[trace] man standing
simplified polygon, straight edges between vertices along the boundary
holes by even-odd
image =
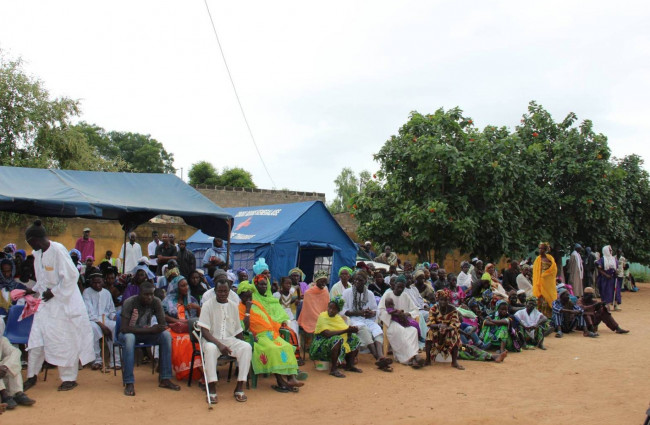
[[[161,301],[154,296],[154,285],[150,282],[144,282],[140,287],[140,293],[136,296],[129,298],[124,302],[121,314],[121,331],[119,337],[120,342],[124,345],[122,362],[123,370],[124,396],[135,396],[133,368],[134,364],[135,343],[147,343],[159,345],[160,374],[158,387],[179,391],[180,387],[169,380],[172,376],[171,349],[172,340],[170,333],[166,331],[167,327]],[[151,321],[155,317],[157,324]]]
[[[582,248],[580,244],[575,244],[574,249],[570,256],[568,264],[569,274],[569,279],[568,283],[572,286],[573,290],[575,296],[581,297],[583,294],[583,280],[584,276],[583,261],[581,255]]]
[[[372,245],[371,241],[365,241],[364,245],[362,248],[366,254],[367,254],[370,259],[374,259],[376,256],[375,252],[372,249]]]
[[[592,251],[591,247],[586,247],[586,252],[583,261],[584,276],[583,283],[583,289],[587,287],[594,287],[595,272],[596,266],[596,257]]]
[[[141,247],[136,241],[136,235],[134,231],[129,234],[129,240],[126,244],[122,246],[120,253],[120,258],[124,258],[124,267],[121,273],[129,273],[138,265],[138,261],[142,256],[142,252]],[[126,251],[126,257],[125,254],[125,249]]]
[[[177,260],[178,265],[180,272],[182,276],[189,277],[191,272],[196,271],[196,259],[193,253],[186,249],[186,240],[180,239],[178,246],[179,246]]]
[[[157,262],[156,249],[161,243],[159,238],[159,234],[157,230],[152,230],[152,242],[148,243],[148,248],[149,268],[154,275],[157,271]]]
[[[226,251],[223,245],[223,239],[215,237],[213,240],[213,246],[206,251],[203,260],[203,267],[207,269],[209,276],[213,276],[217,268],[222,266],[226,264]]]
[[[79,272],[73,264],[65,247],[59,243],[48,240],[45,229],[39,219],[26,229],[25,237],[27,242],[34,250],[34,267],[37,283],[32,290],[41,294],[41,303],[35,315],[28,342],[29,351],[27,380],[25,390],[35,385],[38,373],[41,369],[44,361],[57,366],[62,384],[58,387],[59,391],[71,390],[77,386],[78,363],[86,364],[94,361],[93,342],[93,335],[85,305],[77,286]]]
[[[163,274],[162,271],[163,266],[171,260],[177,260],[177,250],[175,246],[170,244],[168,234],[164,233],[162,235],[162,243],[156,249],[155,254],[157,258],[157,266],[156,275],[160,276]]]
[[[95,242],[90,236],[91,229],[87,227],[83,229],[83,236],[76,241],[75,248],[81,252],[81,259],[85,259],[89,256],[95,258],[95,252],[94,254],[95,246]]]
[[[237,384],[234,393],[235,400],[239,402],[246,402],[247,398],[243,391],[243,387],[246,382],[252,358],[252,348],[250,344],[243,341],[243,330],[239,316],[238,304],[229,299],[230,287],[227,280],[223,277],[218,277],[215,282],[215,288],[216,297],[210,299],[203,304],[198,324],[202,329],[201,333],[203,340],[202,344],[205,373],[207,378],[209,393],[211,403],[217,403],[216,383],[218,379],[217,368],[217,361],[220,355],[229,355],[235,357],[239,366]],[[248,312],[244,315],[249,316]]]

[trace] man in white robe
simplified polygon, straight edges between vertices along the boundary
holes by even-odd
[[[575,296],[580,297],[583,295],[583,281],[584,277],[583,262],[581,257],[580,252],[582,248],[580,244],[576,244],[572,253],[569,259],[568,270],[569,268],[569,283],[572,287]]]
[[[25,384],[26,389],[33,386],[45,360],[50,364],[58,366],[59,375],[62,382],[58,389],[63,392],[75,388],[79,361],[84,365],[94,360],[93,343],[93,335],[85,305],[77,285],[79,274],[65,247],[59,243],[47,240],[45,229],[37,219],[26,231],[26,241],[34,250],[33,254],[35,258],[34,267],[37,283],[33,288],[34,292],[40,293],[42,301],[35,315],[28,342],[28,378]]]
[[[115,327],[116,309],[114,305],[111,293],[103,287],[104,281],[103,277],[99,269],[95,269],[89,274],[90,286],[84,290],[83,297],[86,307],[93,332],[95,359],[92,368],[94,370],[101,369],[104,365],[101,346],[102,336],[107,343],[110,362],[110,366],[113,367],[113,342],[115,334]],[[119,354],[116,359],[116,365],[120,366]]]
[[[376,360],[382,359],[383,353],[383,330],[376,321],[377,315],[377,304],[373,293],[367,289],[366,284],[368,279],[366,273],[360,271],[355,274],[353,278],[353,286],[344,290],[342,297],[345,303],[340,313],[349,318],[350,325],[358,327],[358,336],[361,342],[361,345],[367,347]]]
[[[398,278],[393,291],[387,291],[382,297],[378,307],[380,320],[388,327],[387,334],[388,340],[392,348],[394,356],[398,362],[416,367],[421,367],[425,361],[418,356],[419,345],[417,329],[409,326],[405,327],[392,318],[398,319],[400,315],[410,316],[416,320],[419,316],[419,311],[408,294],[404,294],[405,283],[405,279],[403,275]],[[393,301],[395,310],[392,314],[387,312],[386,307],[386,299],[390,297]]]
[[[533,296],[527,297],[526,308],[517,311],[514,315],[519,321],[526,345],[532,345],[544,350],[546,349],[543,344],[545,335],[544,334],[547,328],[548,320],[537,308],[537,298]]]
[[[234,394],[235,399],[240,402],[245,402],[247,398],[242,389],[247,380],[252,358],[252,346],[243,340],[243,330],[239,316],[238,304],[228,299],[230,288],[228,282],[225,278],[221,277],[215,281],[215,289],[216,297],[209,300],[203,305],[198,323],[201,328],[203,357],[211,402],[217,403],[216,382],[218,381],[217,366],[218,358],[222,355],[229,355],[236,358],[239,368],[236,388]]]
[[[120,258],[124,258],[124,267],[122,271],[124,273],[128,273],[135,268],[138,264],[140,258],[143,257],[141,247],[136,241],[137,236],[135,232],[131,232],[129,235],[129,241],[124,244],[121,249],[119,256]]]

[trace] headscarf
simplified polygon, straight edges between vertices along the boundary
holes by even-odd
[[[180,272],[178,267],[173,267],[175,268],[167,268],[164,274],[166,279],[169,279],[173,277],[171,276],[176,276],[176,277],[180,276]],[[148,267],[144,265],[140,265],[137,267],[149,269],[148,268]]]
[[[82,255],[80,251],[74,248],[69,251],[69,255],[72,256],[72,254],[76,254],[78,260],[82,260]]]
[[[414,279],[416,279],[420,276],[423,276],[424,278],[424,271],[422,269],[418,269],[414,274]]]
[[[23,260],[27,258],[25,250],[20,249],[22,250],[18,250],[15,252],[15,256],[17,254],[21,254]]]
[[[338,295],[330,301],[337,305],[339,311],[342,311],[343,307],[345,303],[344,299],[339,295]]]
[[[530,296],[526,298],[526,303],[530,302],[531,301],[535,303],[536,305],[538,301],[538,298],[533,295]]]
[[[338,276],[340,276],[342,272],[342,271],[347,270],[351,277],[354,273],[354,272],[350,267],[344,266],[340,268],[338,272]]]
[[[406,283],[406,276],[404,274],[397,276],[396,283],[402,282],[400,283]]]
[[[12,255],[14,255],[16,252],[16,248],[17,248],[15,244],[13,243],[8,243],[4,248],[5,251],[8,247],[10,250]]]
[[[289,320],[289,316],[280,303],[279,299],[272,296],[270,282],[267,286],[266,294],[261,294],[256,285],[262,280],[268,280],[266,276],[257,274],[254,279],[255,284],[253,288],[253,300],[256,301],[262,305],[273,321],[281,324]],[[251,283],[248,281],[244,281],[239,284],[239,289],[243,283]]]
[[[295,267],[290,270],[288,274],[290,276],[295,273],[299,273],[301,281],[304,281],[305,277],[305,275],[301,269],[297,267]]]
[[[152,279],[156,276],[151,271],[148,266],[143,265],[139,265],[133,268],[135,269],[131,270],[134,277],[138,270],[144,270],[147,277],[147,279]]]
[[[495,317],[500,317],[499,314],[498,310],[500,305],[505,304],[507,305],[507,303],[505,300],[501,299],[496,302],[494,312]]]
[[[436,291],[436,299],[439,300],[443,299],[448,301],[450,300],[452,295],[450,290],[446,288]]]
[[[617,268],[616,264],[616,260],[615,258],[611,253],[611,245],[607,245],[602,248],[603,260],[603,269],[606,270],[615,269]]]
[[[313,280],[314,284],[315,283],[319,280],[324,278],[328,278],[328,273],[326,270],[322,269],[314,273]]]
[[[174,277],[168,284],[167,290],[170,296],[172,292],[177,292],[178,290],[178,286],[179,282],[187,279],[183,276],[178,276]]]
[[[584,294],[595,294],[595,292],[594,288],[590,287],[586,287],[585,289],[584,287]]]
[[[9,292],[15,289],[25,289],[27,288],[18,281],[14,279],[16,274],[16,269],[14,261],[10,259],[5,258],[0,261],[0,270],[3,264],[11,264],[11,275],[9,278],[5,278],[0,272],[0,289],[8,290]],[[0,298],[2,298],[1,294]]]
[[[243,281],[242,283],[241,281],[237,289],[237,294],[242,294],[240,293],[245,292],[249,291],[252,293],[256,292],[255,291],[255,285],[254,285],[248,281]]]
[[[267,270],[269,270],[269,268],[265,260],[265,258],[261,257],[254,263],[253,270],[256,275],[260,275],[262,273]]]
[[[431,264],[430,269],[429,267],[430,271],[432,271],[437,270],[439,267],[440,266],[436,263],[432,263],[434,264]]]
[[[568,290],[564,288],[560,288],[558,291],[558,299],[563,293],[568,292]]]

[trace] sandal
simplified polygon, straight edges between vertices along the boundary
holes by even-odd
[[[287,393],[289,392],[289,388],[284,386],[276,385],[271,385],[271,388],[276,391],[282,393]]]
[[[59,391],[68,391],[73,389],[79,385],[74,381],[65,381],[56,389]]]
[[[247,397],[244,393],[243,391],[237,391],[235,392],[234,393],[234,397],[237,402],[245,402],[247,401]]]
[[[217,404],[218,402],[218,397],[216,393],[209,393],[209,396],[210,404]]]
[[[362,370],[354,366],[350,366],[345,368],[346,371],[357,373],[362,373]]]
[[[100,370],[102,368],[102,364],[100,363],[93,363],[91,367],[91,370],[95,371],[96,370]]]
[[[384,367],[380,367],[379,369],[380,371],[389,372],[393,372],[393,368],[390,366],[386,366]]]
[[[460,370],[465,370],[465,369],[462,365],[458,364],[454,366],[453,364],[452,367],[457,369]]]
[[[332,376],[339,378],[345,378],[345,375],[338,370],[335,370],[335,371],[328,373]]]
[[[125,388],[124,389],[124,395],[127,396],[135,396],[134,384],[126,384]]]

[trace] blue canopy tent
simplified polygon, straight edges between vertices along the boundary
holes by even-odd
[[[0,166],[0,211],[6,211],[52,217],[80,217],[94,219],[119,220],[126,233],[134,229],[157,215],[164,214],[181,217],[187,224],[200,229],[206,234],[228,240],[233,221],[232,215],[219,207],[203,195],[174,175],[168,174],[125,173],[62,170],[13,167]]]
[[[323,268],[330,271],[330,286],[338,280],[337,272],[340,267],[345,266],[355,267],[357,247],[336,221],[321,201],[312,201],[299,203],[258,206],[224,209],[234,217],[234,222],[230,245],[232,269],[245,268],[251,272],[253,263],[261,257],[265,258],[274,279],[287,275],[289,270],[298,265],[306,275],[307,281],[311,281],[314,271]],[[186,240],[188,248],[196,253],[204,251],[212,245],[212,238],[199,231]]]

